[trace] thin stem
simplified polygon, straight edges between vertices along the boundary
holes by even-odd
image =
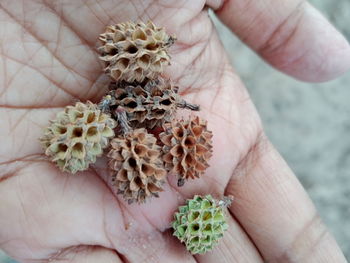
[[[100,102],[99,101],[98,107],[101,111],[106,113],[110,113],[110,107],[115,104],[115,100],[112,96],[108,94],[109,95],[104,96]]]
[[[177,107],[182,108],[186,108],[194,111],[198,111],[200,110],[200,106],[197,104],[193,104],[186,102],[188,101],[182,100],[177,103]]]
[[[185,183],[185,179],[183,178],[179,178],[181,179],[178,179],[177,185],[178,187],[182,187]]]
[[[222,207],[227,208],[231,205],[234,199],[235,198],[231,195],[227,196],[225,196],[222,198],[223,199],[218,201],[218,205]]]
[[[115,111],[115,114],[117,118],[118,123],[120,126],[123,133],[126,134],[130,132],[131,132],[132,129],[131,128],[128,121],[125,109],[124,109],[121,107],[119,105]]]

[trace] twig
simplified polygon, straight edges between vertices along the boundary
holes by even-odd
[[[198,111],[200,110],[200,106],[196,104],[192,104],[187,102],[188,101],[182,100],[177,103],[177,107],[185,109],[186,108],[194,111]]]
[[[125,109],[119,106],[118,106],[115,111],[115,114],[117,118],[117,120],[120,126],[123,133],[126,134],[130,132],[131,132],[131,128],[128,121]]]

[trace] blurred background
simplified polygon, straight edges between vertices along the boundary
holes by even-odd
[[[230,51],[229,55],[232,63],[244,81],[263,121],[266,132],[271,140],[289,164],[314,201],[323,219],[335,236],[346,257],[350,262],[350,72],[335,81],[322,84],[308,84],[297,81],[276,71],[266,64],[235,37],[212,15],[215,24],[226,49]],[[350,40],[350,0],[310,0],[311,3],[321,10],[326,17]],[[0,263],[15,263],[11,259],[7,258],[0,250]]]

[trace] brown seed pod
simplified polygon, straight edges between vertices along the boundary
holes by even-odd
[[[110,88],[113,89],[110,93],[114,101],[113,104],[121,107],[126,111],[128,120],[131,127],[136,128],[144,127],[152,129],[157,126],[162,126],[163,124],[172,120],[175,114],[178,102],[181,100],[177,93],[178,88],[172,85],[170,81],[160,78],[159,79],[147,82],[143,84],[127,85],[111,84],[115,86]]]
[[[162,185],[164,182],[166,174],[163,163],[160,157],[160,148],[156,143],[156,138],[152,135],[147,133],[146,129],[136,129],[119,138],[114,138],[111,142],[111,149],[108,154],[113,186],[114,185],[116,187],[117,193],[122,194],[124,198],[129,204],[134,202],[143,203],[148,198],[153,196],[158,197],[158,193],[162,190]]]
[[[173,172],[178,175],[179,180],[178,182],[178,186],[182,186],[184,184],[184,180],[197,178],[203,173],[208,166],[209,168],[208,161],[212,154],[212,132],[208,130],[206,121],[202,120],[198,117],[190,117],[188,121],[182,120],[174,121],[171,123],[164,125],[164,132],[160,134],[161,141],[164,145],[162,149],[164,153],[163,158],[167,170]]]
[[[98,49],[101,55],[100,59],[106,63],[105,72],[117,81],[123,80],[129,82],[137,81],[142,82],[145,78],[152,79],[156,78],[163,71],[163,67],[170,63],[170,57],[167,50],[174,43],[175,38],[167,34],[163,28],[158,28],[150,21],[146,24],[141,22],[137,23],[128,22],[106,27],[106,32],[100,35],[100,39],[104,45]]]
[[[107,147],[109,139],[114,136],[114,130],[116,123],[110,116],[100,111],[96,105],[90,102],[84,103],[78,102],[73,106],[67,106],[64,111],[58,113],[55,120],[51,121],[50,126],[45,129],[44,136],[40,139],[45,149],[45,154],[49,156],[57,165],[62,171],[73,173],[87,169],[90,163],[94,163],[97,157],[102,155],[103,149]]]

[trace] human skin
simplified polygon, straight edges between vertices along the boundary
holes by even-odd
[[[318,82],[333,79],[350,67],[350,47],[346,40],[307,2],[299,0],[276,0],[254,1],[245,0],[209,1],[199,0],[149,1],[17,0],[0,0],[0,75],[0,139],[0,247],[11,256],[22,262],[139,262],[347,262],[336,242],[323,223],[304,189],[265,135],[258,115],[241,80],[230,64],[207,12],[207,7],[213,8],[219,17],[247,44],[276,68],[301,80]],[[105,181],[107,175],[106,160],[102,158],[87,171],[74,175],[64,174],[45,157],[38,141],[43,129],[58,111],[78,100],[97,102],[105,91],[108,80],[103,74],[96,50],[99,35],[107,25],[127,21],[146,21],[150,19],[179,39],[171,49],[172,64],[164,73],[180,86],[180,93],[190,102],[200,104],[202,110],[199,114],[208,120],[209,129],[213,131],[214,153],[206,174],[199,179],[186,182],[185,186],[177,188],[175,177],[170,176],[159,198],[142,205],[127,205],[120,196],[115,196]],[[211,194],[217,198],[232,194],[235,198],[228,214],[229,229],[217,247],[210,254],[191,256],[179,241],[172,237],[170,222],[177,207],[196,194]]]

